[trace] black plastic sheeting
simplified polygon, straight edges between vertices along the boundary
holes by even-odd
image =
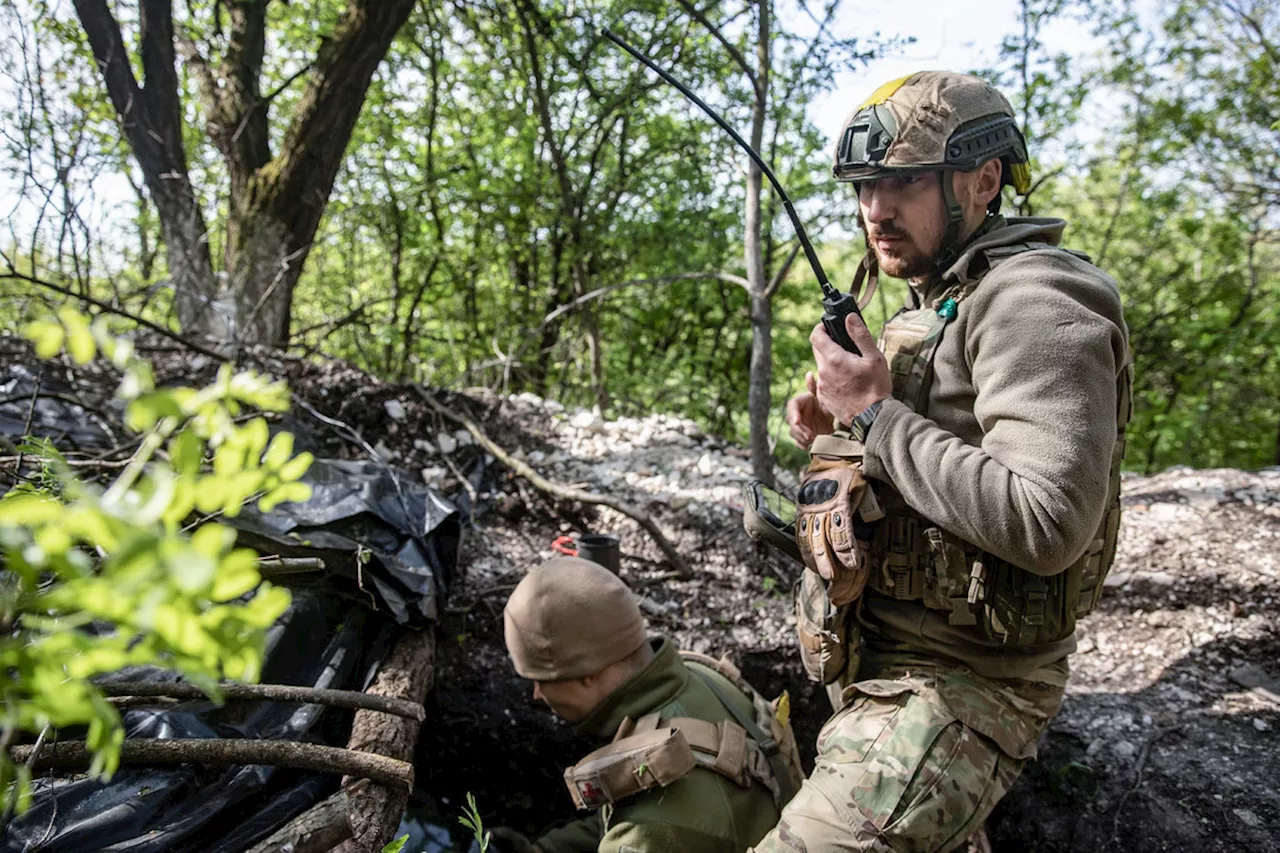
[[[378,461],[315,460],[303,480],[312,486],[312,498],[303,504],[283,504],[267,515],[246,506],[237,517],[223,520],[240,531],[238,542],[264,553],[290,557],[318,557],[326,563],[326,583],[391,616],[398,623],[424,627],[433,622],[456,560],[461,534],[461,516],[457,508],[437,492]]]
[[[11,823],[0,850],[27,853],[112,853],[180,850],[195,853],[235,853],[337,789],[337,776],[258,765],[221,768],[185,765],[173,767],[137,768],[122,766],[107,785],[90,779],[38,778],[33,784],[33,808]],[[353,607],[341,596],[318,590],[299,590],[287,611],[269,631],[262,681],[323,688],[364,689],[386,649],[391,623]],[[310,704],[267,702],[230,702],[219,708],[206,701],[193,701],[161,710],[133,709],[122,714],[128,738],[246,737],[345,744],[352,711]],[[103,680],[174,680],[171,672],[132,668]]]
[[[269,631],[262,682],[359,690],[366,689],[385,651],[393,623],[425,627],[434,619],[456,562],[461,533],[461,513],[437,492],[378,462],[317,460],[306,477],[314,492],[307,503],[282,505],[268,515],[249,510],[226,522],[240,529],[239,542],[263,553],[324,559],[326,575],[279,578],[293,590],[293,604]],[[88,779],[46,778],[35,780],[33,808],[12,822],[0,845],[0,853],[158,853],[169,850],[196,853],[237,853],[336,790],[338,776],[263,766],[212,767],[182,766],[173,768],[121,768],[107,785]],[[307,741],[345,747],[353,712],[321,706],[266,702],[228,703],[219,709],[208,702],[192,702],[160,710],[131,710],[122,714],[128,738],[242,737]],[[132,669],[109,676],[114,680],[173,680],[173,673]]]

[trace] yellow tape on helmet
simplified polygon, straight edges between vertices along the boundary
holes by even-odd
[[[1012,163],[1010,166],[1011,175],[1014,188],[1018,194],[1024,195],[1031,189],[1031,173],[1029,163]]]
[[[876,89],[867,100],[862,103],[858,108],[859,110],[884,103],[914,75],[914,73],[890,81],[885,83]]]

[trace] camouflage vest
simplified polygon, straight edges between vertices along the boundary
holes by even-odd
[[[950,625],[972,628],[984,638],[1014,649],[1032,647],[1065,639],[1073,633],[1077,619],[1093,610],[1114,559],[1121,512],[1119,490],[1126,427],[1132,412],[1131,397],[1132,365],[1130,361],[1117,375],[1117,433],[1111,459],[1106,512],[1084,554],[1062,572],[1046,577],[1023,570],[938,527],[909,508],[899,494],[885,483],[879,494],[887,517],[878,525],[873,547],[873,564],[883,568],[873,572],[868,584],[881,595],[902,600],[920,600],[928,608],[947,612]],[[1025,251],[1057,248],[1045,243],[1022,243],[985,250],[986,268],[956,283],[930,306],[900,310],[885,326],[879,340],[892,374],[895,397],[917,413],[926,416],[935,353],[949,325],[986,272],[1008,258]],[[1083,253],[1059,249],[1089,261]]]

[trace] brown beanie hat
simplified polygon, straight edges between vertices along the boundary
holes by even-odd
[[[634,653],[646,640],[644,621],[632,594],[621,579],[594,562],[572,557],[554,557],[528,573],[513,592],[504,609],[505,642],[516,671],[523,677],[541,682],[590,676]]]

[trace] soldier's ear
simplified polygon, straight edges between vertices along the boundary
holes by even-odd
[[[992,159],[982,164],[977,171],[977,177],[974,188],[975,194],[984,207],[1001,192],[1002,165],[1000,159]]]

